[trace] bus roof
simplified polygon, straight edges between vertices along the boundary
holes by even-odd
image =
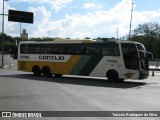
[[[86,40],[72,39],[57,39],[53,41],[20,41],[20,44],[26,44],[31,43],[29,44],[34,44],[41,43],[39,44],[47,43],[51,44],[49,43],[108,43],[109,41],[109,43],[113,42],[114,43],[135,43],[140,44],[140,43],[132,41],[126,41],[128,40],[120,41],[114,40],[104,41],[96,40],[98,41],[94,40]]]

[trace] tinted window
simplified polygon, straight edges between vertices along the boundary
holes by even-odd
[[[61,44],[55,43],[57,44],[22,44],[20,47],[20,53],[25,54],[65,54],[82,55],[102,55],[100,54],[111,56],[118,56],[120,55],[119,48],[117,43],[103,43],[105,44],[97,43],[81,43],[83,44],[75,43]]]
[[[122,51],[124,60],[125,66],[127,69],[132,69],[136,70],[139,69],[139,64],[137,50],[135,44],[122,43],[121,46],[122,44]]]
[[[135,44],[122,43],[122,51],[123,55],[129,55],[133,56],[133,54],[137,54],[137,50]]]
[[[141,44],[137,44],[138,50],[145,50],[144,46]]]
[[[40,54],[41,52],[41,46],[38,44],[30,44],[29,47],[29,54]]]
[[[101,46],[97,44],[85,44],[84,46],[84,50],[86,55],[100,55],[101,53]]]
[[[67,52],[66,46],[62,44],[53,44],[52,49],[52,54],[66,54]]]
[[[67,50],[68,54],[83,54],[83,45],[81,44],[71,44],[67,45],[67,49],[68,51]]]
[[[104,44],[102,48],[102,54],[108,56],[120,56],[119,48],[118,43],[106,43],[108,44]]]
[[[25,53],[25,45],[23,44],[21,45],[20,46],[20,53],[23,54]]]
[[[41,44],[41,54],[52,54],[53,48],[52,49],[52,44],[43,44],[45,45]]]
[[[28,54],[29,52],[29,45],[27,44],[21,44],[20,47],[20,53],[23,54]]]
[[[41,52],[41,46],[37,44],[24,44],[20,45],[20,53],[23,54],[40,54]]]

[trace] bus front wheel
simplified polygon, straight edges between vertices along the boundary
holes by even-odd
[[[42,68],[42,72],[43,76],[47,77],[51,77],[52,76],[50,68],[47,66],[45,66]]]
[[[108,79],[108,81],[115,82],[119,80],[117,71],[113,70],[109,70],[111,71],[108,71],[106,76]]]
[[[40,76],[41,75],[41,71],[39,67],[39,65],[38,67],[37,65],[33,67],[32,70],[33,74],[36,76]]]

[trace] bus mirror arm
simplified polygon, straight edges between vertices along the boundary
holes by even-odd
[[[149,52],[147,52],[147,58],[149,59],[153,59],[153,53]]]

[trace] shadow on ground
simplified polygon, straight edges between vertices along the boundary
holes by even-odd
[[[54,83],[69,84],[77,85],[88,86],[104,87],[119,88],[125,89],[129,88],[133,88],[135,87],[140,88],[140,86],[143,86],[148,84],[143,81],[131,81],[115,82],[110,82],[106,80],[108,79],[92,78],[88,78],[76,76],[66,76],[60,77],[58,78],[53,76],[51,77],[35,76],[32,74],[13,74],[11,75],[0,75],[0,77],[12,78],[17,79],[26,80],[37,81],[50,82],[54,84]]]

